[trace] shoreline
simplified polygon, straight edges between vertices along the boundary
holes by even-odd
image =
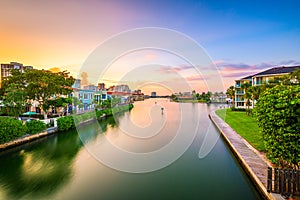
[[[31,142],[44,137],[49,136],[55,133],[58,133],[58,127],[52,127],[42,132],[31,135],[25,136],[21,136],[23,137],[1,144],[0,145],[0,152],[2,152],[6,150],[11,149],[15,147],[20,146],[27,143]]]
[[[267,169],[271,164],[253,147],[244,139],[237,133],[225,122],[219,117],[215,113],[213,110],[208,116],[214,125],[218,130],[221,136],[224,140],[233,154],[241,165],[245,172],[249,177],[252,182],[262,196],[264,198],[270,200],[283,200],[284,198],[280,195],[267,192]]]
[[[12,148],[20,146],[24,144],[29,143],[38,139],[55,134],[59,133],[60,132],[58,126],[54,127],[52,127],[47,129],[42,132],[31,135],[24,135],[21,137],[5,143],[1,144],[0,145],[0,152],[3,152]],[[107,115],[103,114],[103,115],[96,119],[97,118],[93,118],[82,121],[78,124],[77,125],[79,126],[87,124],[97,120],[98,121],[99,121],[108,117],[111,115]],[[120,112],[122,112],[121,110]],[[118,113],[117,111],[116,113]],[[82,112],[81,114],[83,114]]]

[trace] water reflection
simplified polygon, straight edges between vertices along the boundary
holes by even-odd
[[[14,198],[19,198],[23,197],[30,198],[31,195],[36,196],[44,196],[54,192],[66,183],[72,176],[72,163],[74,158],[82,145],[78,139],[78,135],[74,132],[68,132],[57,136],[48,138],[46,142],[38,143],[24,147],[18,151],[8,152],[3,152],[0,156],[1,163],[0,168],[0,184],[1,188],[4,188],[5,194],[9,199]]]
[[[82,138],[79,138],[76,130],[71,131],[48,137],[27,145],[4,152],[0,153],[0,158],[1,162],[0,167],[0,199],[38,198],[41,198],[53,194],[63,186],[66,185],[73,175],[73,165],[74,159],[79,151],[82,147],[82,141],[87,142],[96,139],[100,132],[93,126],[83,126],[79,127],[86,132]],[[102,132],[104,132],[109,128],[117,127],[119,118],[125,114],[123,113],[119,113],[112,117],[108,117],[99,122]]]

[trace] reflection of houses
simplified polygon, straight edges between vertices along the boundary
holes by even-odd
[[[235,81],[235,107],[238,108],[246,108],[246,103],[247,99],[244,98],[245,91],[242,87],[243,84],[248,83],[252,86],[259,86],[266,83],[266,84],[270,82],[271,81],[279,82],[281,77],[290,73],[297,69],[300,69],[300,66],[294,66],[288,67],[282,66],[280,67],[275,67],[261,72],[250,76],[245,77],[241,79]]]

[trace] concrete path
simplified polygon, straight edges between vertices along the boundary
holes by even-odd
[[[258,154],[257,150],[252,147],[249,143],[238,134],[226,123],[222,119],[216,115],[214,111],[209,114],[210,118],[215,125],[219,130],[222,136],[228,144],[234,154],[254,183],[257,188],[266,199],[284,199],[279,195],[275,194],[271,194],[267,192],[267,169],[269,165],[267,161],[263,157]]]

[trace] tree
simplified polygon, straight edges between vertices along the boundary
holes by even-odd
[[[75,112],[74,110],[75,114],[77,111],[77,105],[79,108],[83,108],[83,104],[82,101],[80,101],[77,97],[73,96],[72,98],[72,102],[75,108]]]
[[[235,91],[235,87],[233,86],[231,86],[227,89],[226,94],[231,98],[232,102],[232,107],[234,107],[234,103]]]
[[[281,84],[290,85],[299,85],[300,83],[300,69],[297,69],[287,75],[283,76],[280,81],[283,83]]]
[[[8,78],[4,80],[2,84],[3,98],[3,104],[5,105],[8,115],[10,115],[15,116],[17,119],[22,112],[25,105],[26,106],[28,102],[27,91],[25,90],[26,84],[26,80],[24,74],[19,71],[19,70],[14,69],[10,71],[12,75]]]
[[[263,90],[263,87],[261,86],[253,86],[249,88],[249,93],[251,94],[253,102],[253,108],[254,106],[255,100],[256,102],[259,98],[259,97]]]
[[[47,118],[47,112],[50,107],[50,105],[46,102],[49,100],[55,95],[67,95],[71,93],[72,92],[72,88],[71,87],[74,81],[74,77],[69,77],[68,73],[66,71],[55,73],[45,70],[38,70],[32,69],[34,70],[27,70],[25,73],[26,78],[27,82],[27,87],[28,95],[30,99],[39,101],[41,104],[42,109],[44,112],[44,118]]]
[[[281,84],[267,89],[260,96],[255,108],[256,117],[258,121],[258,124],[262,129],[263,136],[268,157],[272,163],[280,165],[283,167],[285,163],[292,164],[299,169],[300,161],[300,91],[300,85],[285,85]]]
[[[55,108],[57,113],[63,114],[64,113],[60,111],[62,107],[63,108],[66,108],[67,105],[72,104],[72,100],[71,98],[67,98],[59,97],[59,98],[48,100],[43,104],[48,104],[48,105],[44,107],[51,107]]]
[[[243,97],[248,100],[246,101],[247,111],[247,115],[249,115],[250,111],[250,101],[252,98],[252,96],[249,90],[250,87],[251,89],[251,84],[247,82],[243,84],[242,83],[241,87],[244,91],[244,93]]]
[[[24,92],[24,88],[21,87],[17,84],[11,84],[6,88],[5,93],[6,91],[3,103],[5,106],[7,110],[8,115],[11,115],[15,117],[16,118],[18,118],[20,114],[22,114],[24,107],[27,103],[27,96],[25,90]]]
[[[71,93],[72,89],[71,87],[74,81],[74,78],[69,76],[69,73],[65,71],[56,73],[45,70],[29,69],[22,72],[19,70],[12,70],[11,75],[7,79],[3,81],[2,87],[6,89],[11,88],[15,89],[17,86],[17,91],[22,92],[26,95],[26,101],[39,101],[43,111],[44,111],[44,117],[47,118],[47,112],[51,105],[47,102],[53,97],[61,95],[67,95]]]

